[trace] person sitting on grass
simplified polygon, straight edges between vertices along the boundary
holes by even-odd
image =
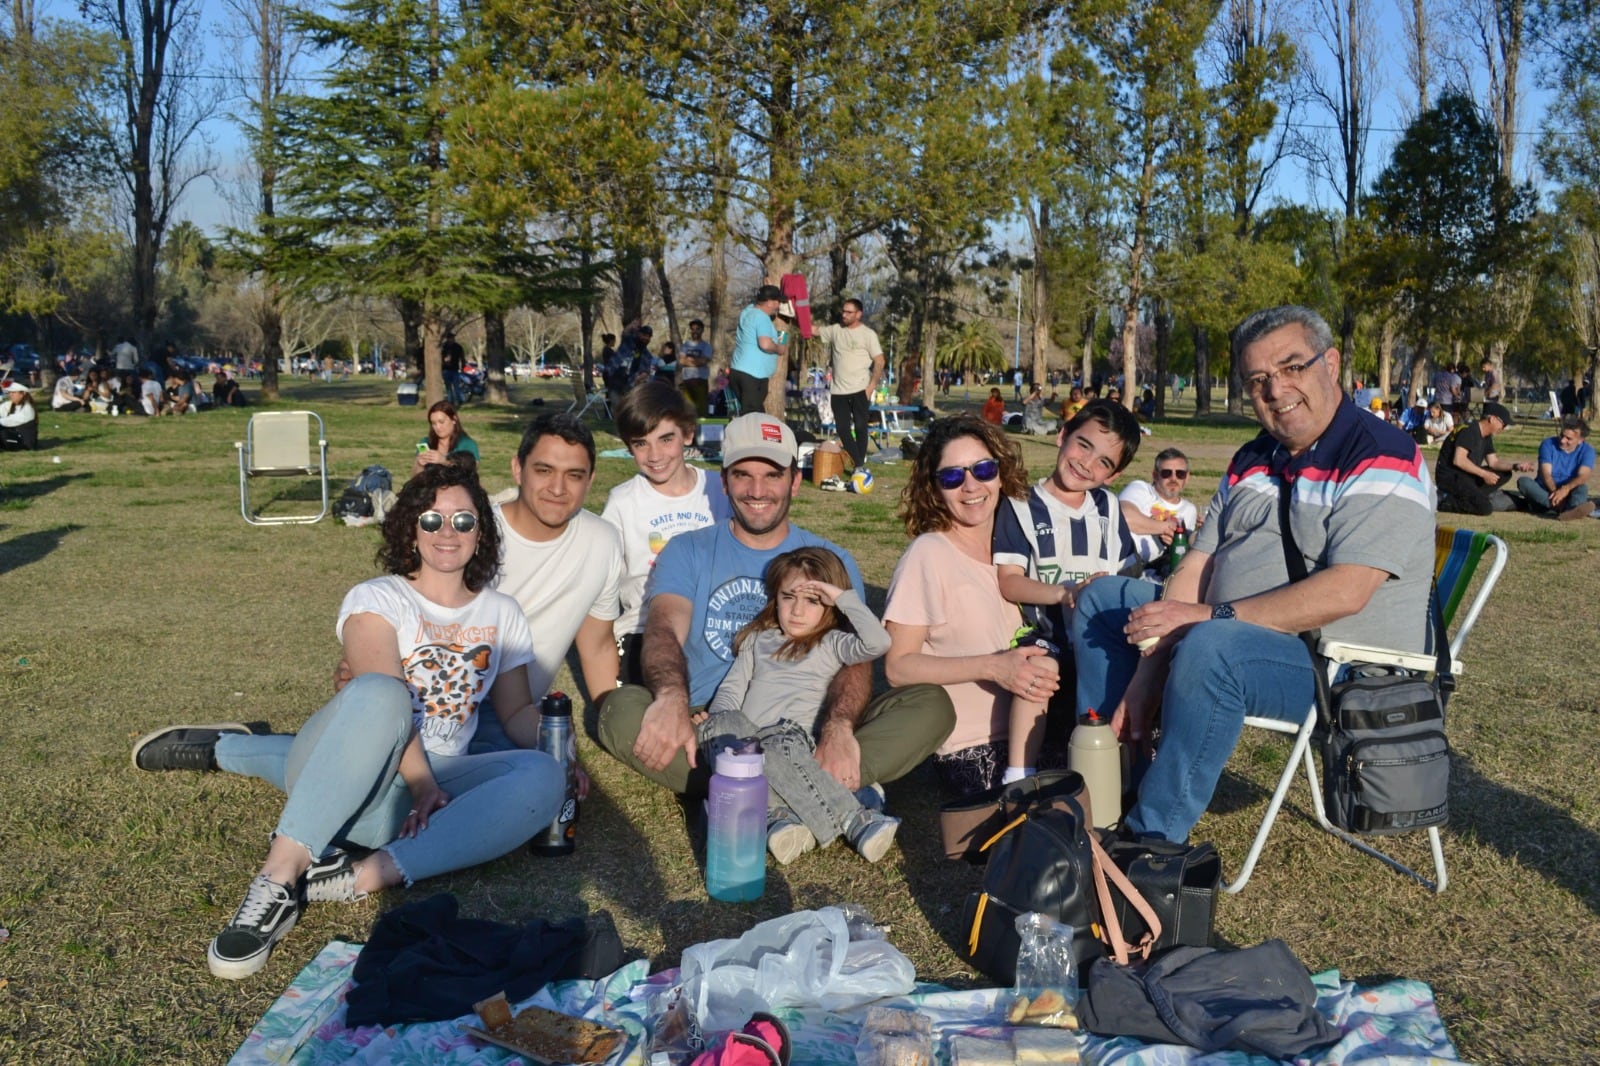
[[[1595,464],[1595,449],[1586,442],[1590,426],[1581,416],[1574,414],[1561,417],[1558,434],[1541,442],[1537,460],[1537,477],[1525,476],[1517,481],[1520,491],[1534,513],[1566,520],[1581,519],[1593,513],[1596,505],[1589,500],[1587,486]]]
[[[384,523],[378,560],[388,574],[359,584],[344,597],[336,628],[354,677],[294,735],[255,736],[243,725],[174,726],[154,731],[134,744],[132,764],[141,770],[222,770],[261,778],[287,794],[266,859],[230,922],[207,948],[209,970],[220,979],[241,979],[262,969],[275,943],[294,927],[304,902],[354,901],[379,890],[491,861],[524,844],[553,820],[564,798],[567,775],[557,760],[536,749],[468,755],[481,701],[488,694],[504,731],[520,750],[536,748],[540,715],[527,683],[534,642],[518,602],[488,587],[499,567],[500,539],[474,468],[449,462],[429,465],[405,485]],[[347,848],[376,849],[357,860]]]
[[[4,400],[0,400],[0,449],[14,449],[35,450],[37,446],[38,425],[37,414],[29,388],[20,379],[3,383]]]
[[[452,455],[465,454],[476,463],[481,460],[477,444],[464,430],[456,406],[448,400],[440,400],[428,409],[429,433],[417,445],[418,452],[413,467],[413,476],[420,472],[425,465],[449,462]]]
[[[1140,443],[1139,424],[1131,411],[1108,400],[1093,400],[1060,430],[1055,470],[1035,484],[1025,499],[1002,502],[995,519],[993,549],[1000,590],[1007,600],[1019,604],[1035,635],[1053,643],[1063,668],[1072,612],[1083,587],[1096,576],[1138,569],[1139,557],[1116,495],[1104,487],[1134,459]],[[1010,762],[1003,778],[1005,784],[1036,772],[1044,740],[1047,708],[1045,701],[1017,700],[1012,701]],[[1069,718],[1073,709],[1066,705],[1059,712]],[[1052,766],[1065,752],[1053,752]],[[1057,731],[1063,739],[1070,729]]]
[[[735,659],[697,729],[706,762],[713,763],[717,752],[743,738],[758,737],[765,755],[765,775],[769,784],[768,848],[779,863],[788,863],[819,844],[825,846],[841,835],[867,862],[879,862],[892,844],[900,820],[868,807],[817,763],[811,725],[823,710],[829,687],[842,667],[874,661],[889,649],[890,636],[850,585],[850,577],[839,557],[824,547],[802,547],[778,556],[765,569],[766,605],[734,638]]]

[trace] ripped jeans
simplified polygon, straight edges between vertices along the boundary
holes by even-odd
[[[785,808],[825,846],[852,829],[865,810],[855,796],[822,767],[814,757],[815,744],[807,729],[787,719],[759,729],[739,710],[730,710],[709,715],[696,729],[704,757],[714,766],[715,754],[745,738],[759,738],[764,754],[764,772],[769,788],[769,823],[777,808]]]

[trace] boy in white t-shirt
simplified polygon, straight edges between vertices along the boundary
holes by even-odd
[[[672,536],[727,520],[728,510],[722,481],[685,462],[685,450],[693,440],[698,419],[684,395],[665,382],[653,381],[631,389],[615,408],[617,430],[634,459],[639,474],[611,489],[601,517],[618,528],[623,542],[624,574],[621,589],[621,614],[614,627],[621,660],[621,676],[624,683],[643,684],[639,661],[644,627],[643,602],[645,585],[656,558]]]
[[[1110,400],[1092,400],[1058,434],[1059,451],[1054,472],[1034,485],[1026,500],[1005,499],[996,514],[992,551],[1002,596],[1021,606],[1036,635],[1047,639],[1064,655],[1068,640],[1067,620],[1082,584],[1097,574],[1122,572],[1137,564],[1137,552],[1116,498],[1105,486],[1133,460],[1140,442],[1139,422],[1131,412]],[[1044,736],[1046,705],[1013,698],[1010,731],[1012,742],[1006,781],[1035,772]],[[1069,683],[1061,691],[1073,691]]]

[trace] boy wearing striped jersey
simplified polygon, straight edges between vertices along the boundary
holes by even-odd
[[[1025,500],[1005,499],[996,515],[992,552],[1003,597],[1023,606],[1024,615],[1044,637],[1065,650],[1070,615],[1081,586],[1097,575],[1120,572],[1138,564],[1137,551],[1115,495],[1104,487],[1134,459],[1141,437],[1135,416],[1118,404],[1099,398],[1085,405],[1059,432],[1057,464],[1051,474],[1034,485]],[[1011,712],[1011,753],[1006,778],[1012,780],[1034,771],[1043,742],[1046,706],[1014,699]]]

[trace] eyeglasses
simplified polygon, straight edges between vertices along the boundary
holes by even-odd
[[[1156,471],[1158,478],[1167,479],[1186,480],[1190,474],[1188,469],[1174,468],[1172,469],[1159,469]]]
[[[940,488],[951,490],[959,488],[965,483],[966,475],[970,472],[974,479],[980,482],[990,482],[1000,475],[1000,462],[992,458],[987,458],[966,466],[952,466],[940,468],[935,472],[935,479]]]
[[[1273,371],[1254,374],[1243,378],[1243,384],[1246,391],[1251,396],[1259,396],[1269,382],[1275,381],[1281,377],[1285,383],[1293,383],[1307,370],[1323,360],[1329,349],[1326,349],[1302,363],[1282,365]]]
[[[473,532],[478,526],[478,516],[470,511],[457,511],[448,516],[451,527],[458,533],[464,534]],[[430,510],[419,514],[418,525],[425,533],[438,533],[443,527],[446,517],[438,511]]]

